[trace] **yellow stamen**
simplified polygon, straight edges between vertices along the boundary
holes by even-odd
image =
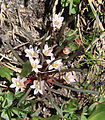
[[[52,63],[53,68],[54,67],[57,67],[57,64],[56,63]]]
[[[35,56],[35,54],[33,53],[31,53],[31,56]]]
[[[38,89],[40,89],[40,84],[36,84],[35,88],[36,87]]]
[[[59,25],[59,23],[56,19],[55,24],[58,25]]]
[[[49,52],[48,50],[43,53],[47,56]]]
[[[37,68],[37,65],[36,64],[32,64],[32,68]]]
[[[17,86],[21,86],[21,82],[17,82]]]
[[[69,80],[69,76],[68,74],[65,78],[68,82]]]

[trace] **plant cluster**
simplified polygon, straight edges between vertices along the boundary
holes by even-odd
[[[29,32],[22,28],[20,28],[20,32],[24,34],[25,38],[29,39],[28,46],[29,47],[25,46],[22,56],[24,57],[24,59],[18,54],[8,40],[6,40],[6,43],[15,57],[15,58],[19,64],[17,63],[12,72],[10,70],[12,66],[11,64],[6,64],[5,59],[10,58],[3,55],[0,59],[0,63],[2,63],[2,67],[0,69],[0,88],[4,88],[0,90],[0,119],[7,120],[21,120],[25,119],[38,120],[92,120],[104,120],[105,106],[104,90],[105,84],[103,79],[105,79],[104,74],[105,70],[104,49],[105,45],[104,44],[105,34],[103,26],[100,21],[102,18],[102,13],[99,6],[98,8],[97,4],[102,7],[102,0],[93,1],[89,0],[87,5],[87,1],[73,0],[62,0],[59,2],[59,0],[55,0],[54,6],[52,12],[51,23],[47,33],[40,39],[37,43],[33,42],[33,38]],[[42,104],[47,101],[57,112],[51,116],[47,118],[43,118],[42,111],[46,112],[44,108],[38,108],[36,104],[39,102]],[[0,17],[3,16],[6,9],[3,0],[2,7]],[[61,5],[62,10],[56,14],[57,10],[59,4]],[[63,101],[60,105],[58,98],[62,99]],[[91,25],[94,20],[95,27]],[[9,62],[14,65],[17,62]],[[91,29],[90,24],[92,27],[92,32],[88,31]],[[86,15],[89,19],[87,21]],[[15,70],[16,67],[20,69]],[[75,26],[73,22],[76,22]],[[85,16],[84,14],[88,12]],[[0,18],[2,22],[4,21]],[[47,29],[45,26],[45,31]],[[4,63],[1,62],[4,60]],[[97,22],[97,26],[95,22]],[[72,26],[74,27],[72,30]],[[11,65],[10,67],[7,66]]]

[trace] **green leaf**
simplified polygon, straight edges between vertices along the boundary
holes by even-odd
[[[40,118],[36,117],[32,118],[32,120],[59,120],[59,115],[54,115],[54,116],[47,118],[41,118],[39,117]]]
[[[59,120],[59,115],[56,115],[48,118],[44,118],[40,120]]]
[[[76,9],[74,8],[71,9],[71,14],[76,14]]]
[[[61,3],[62,7],[67,7],[69,4],[69,0],[61,0]]]
[[[61,109],[53,102],[52,104],[60,115],[63,117],[63,114]]]
[[[72,11],[73,4],[73,0],[70,0],[69,12],[69,15],[71,15]]]
[[[59,44],[59,46],[62,46],[62,43],[64,42],[60,41]]]
[[[40,113],[40,108],[38,109],[30,115],[32,116],[30,117],[38,116]]]
[[[18,118],[13,118],[10,120],[22,120],[24,119]]]
[[[83,113],[86,113],[88,110],[88,106],[85,106],[83,109]]]
[[[17,116],[22,117],[26,117],[27,115],[24,111],[18,108],[14,107],[10,109],[12,110],[11,111],[17,115]]]
[[[10,120],[6,110],[4,109],[2,113],[1,114],[1,118],[4,118],[6,120]]]
[[[8,108],[14,103],[12,101],[7,99],[8,98],[5,98],[2,104],[2,108]]]
[[[92,11],[89,13],[88,12],[88,16],[93,19],[95,18],[95,17]]]
[[[78,105],[78,104],[76,100],[72,100],[72,99],[68,102],[67,107],[68,108],[64,109],[64,112],[72,112],[77,109]]]
[[[29,61],[27,61],[24,65],[24,66],[20,75],[21,77],[25,77],[32,72],[32,67]]]
[[[78,5],[80,1],[81,0],[73,0],[73,3],[76,5]]]
[[[81,118],[81,120],[87,120],[87,119],[82,113]]]
[[[11,108],[11,111],[17,115],[18,117],[19,115],[19,109],[15,107]]]
[[[4,67],[0,68],[0,75],[1,77],[5,77],[10,81],[11,81],[11,77],[9,68],[7,67]]]
[[[66,114],[62,117],[66,119],[66,117],[67,119],[70,113],[64,113]]]
[[[8,92],[5,94],[7,95],[7,99],[12,100],[13,102],[14,98],[14,95],[12,93]]]
[[[2,108],[6,108],[6,107],[8,104],[7,100],[6,98],[2,104]]]
[[[38,120],[38,118],[34,117],[30,120]]]
[[[98,102],[93,103],[89,108],[88,111],[89,115],[93,112],[95,108],[98,104]]]
[[[105,120],[105,103],[99,103],[93,113],[89,116],[88,120]]]
[[[102,95],[99,101],[99,103],[101,103],[105,101],[105,99],[103,95]]]
[[[70,50],[73,51],[77,50],[78,49],[78,45],[74,42],[72,42],[68,45],[70,45]]]
[[[19,91],[15,92],[15,94],[17,99],[21,98],[24,94],[23,92]]]
[[[4,100],[3,96],[0,96],[0,102]]]

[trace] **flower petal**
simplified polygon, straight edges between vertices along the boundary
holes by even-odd
[[[44,50],[48,50],[48,45],[46,44],[45,43]]]
[[[15,88],[16,92],[20,89],[18,87]]]
[[[38,68],[42,68],[42,65],[38,65]]]
[[[51,64],[49,67],[49,70],[52,70],[53,68]]]
[[[34,95],[35,95],[39,92],[38,91],[36,88],[34,91]]]
[[[37,68],[33,68],[32,72],[33,71],[35,71],[37,74],[39,70]]]
[[[42,94],[43,94],[42,90],[38,90],[39,93]]]
[[[11,84],[10,87],[11,88],[15,88],[17,86],[15,84]]]
[[[35,85],[31,85],[30,88],[35,89],[36,88]]]

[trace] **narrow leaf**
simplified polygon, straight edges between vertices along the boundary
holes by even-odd
[[[21,77],[25,77],[32,72],[32,67],[29,61],[27,61],[24,65],[24,66],[20,75]]]
[[[59,115],[54,115],[54,116],[46,118],[37,117],[33,117],[32,120],[59,120]]]
[[[67,7],[69,4],[69,0],[61,0],[61,3],[62,7]]]
[[[70,16],[72,12],[73,0],[70,0],[69,12],[69,14]]]

